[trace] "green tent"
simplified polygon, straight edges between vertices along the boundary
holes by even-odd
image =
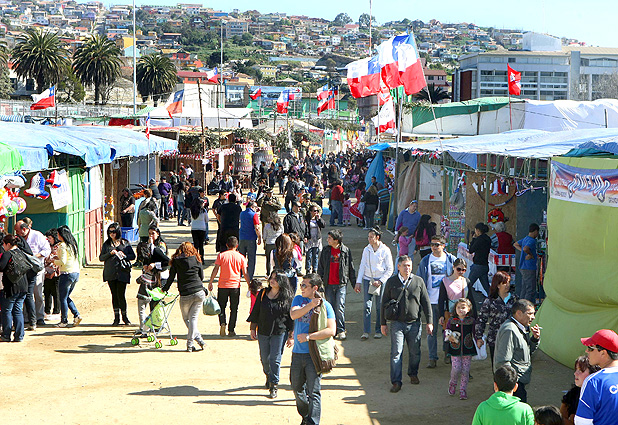
[[[23,158],[19,151],[7,144],[0,142],[0,175],[8,174],[22,169],[24,164]]]

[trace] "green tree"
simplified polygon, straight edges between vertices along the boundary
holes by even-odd
[[[211,68],[216,66],[220,64],[221,58],[221,52],[219,51],[215,51],[211,53],[207,59],[207,66]],[[228,56],[224,49],[223,56],[223,63],[227,62],[228,60]]]
[[[152,54],[141,57],[136,67],[137,88],[144,102],[151,96],[156,107],[161,97],[171,92],[174,88],[177,81],[177,74],[175,66],[168,57],[157,54]]]
[[[86,95],[84,87],[82,83],[71,68],[68,68],[62,81],[57,84],[57,91],[58,101],[64,103],[74,103],[83,101]]]
[[[17,43],[12,52],[12,59],[14,66],[14,70],[19,78],[24,79],[32,78],[36,83],[37,87],[37,91],[41,92],[51,86],[59,82],[63,77],[63,73],[70,63],[66,55],[66,51],[61,44],[57,34],[51,33],[44,33],[35,28],[29,28],[18,38]]]
[[[0,40],[0,65],[7,67],[9,51],[7,47],[6,42],[5,40]]]
[[[360,15],[358,23],[360,28],[368,28],[369,26],[370,21],[375,22],[375,17],[373,16],[370,17],[370,15],[366,13],[364,13]]]
[[[339,13],[335,18],[333,22],[334,25],[339,26],[343,26],[345,25],[353,22],[352,18],[346,13]]]
[[[76,49],[73,58],[73,68],[76,75],[85,86],[94,87],[95,95],[95,105],[98,105],[101,98],[101,87],[113,85],[116,79],[120,76],[121,68],[120,50],[113,41],[102,35],[93,35],[83,44]]]
[[[434,104],[438,103],[442,100],[450,99],[449,93],[441,87],[437,87],[432,83],[424,88],[424,89],[413,96],[418,100],[422,100],[430,102]]]
[[[0,98],[8,98],[14,91],[13,87],[10,80],[8,67],[4,64],[5,65],[0,65]]]

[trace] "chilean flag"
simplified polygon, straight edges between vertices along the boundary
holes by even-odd
[[[146,128],[145,133],[148,140],[150,137],[150,121],[151,123],[150,117],[150,113],[147,114],[146,123]]]
[[[381,79],[380,84],[380,92],[379,92],[377,97],[378,97],[379,106],[381,106],[388,102],[388,101],[392,101],[392,97],[389,89]]]
[[[325,85],[317,89],[317,94],[316,92],[317,98],[318,100],[322,100],[327,98],[329,95],[329,91],[328,84]]]
[[[335,96],[334,90],[330,90],[327,92],[328,96],[320,101],[317,110],[318,115],[319,117],[320,113],[326,110],[331,109],[335,109],[336,107]]]
[[[219,74],[218,69],[216,66],[214,69],[207,71],[206,72],[207,80],[214,83],[218,83]]]
[[[165,107],[168,112],[170,118],[172,118],[172,114],[181,113],[182,111],[182,107],[184,94],[184,90],[180,90],[172,94],[166,103]]]
[[[508,85],[509,95],[521,95],[521,72],[514,71],[507,63]]]
[[[37,95],[35,94],[32,95],[33,102],[30,107],[31,110],[40,110],[55,106],[55,96],[56,92],[55,85],[46,90],[42,93]]]
[[[248,96],[253,100],[254,100],[261,96],[262,92],[261,87],[259,87],[252,93]]]
[[[421,61],[417,51],[414,36],[412,34],[395,36],[384,42],[378,48],[378,59],[382,78],[388,88],[395,88],[403,85],[405,90],[406,94],[410,95],[421,91],[426,85]]]
[[[386,132],[385,131],[390,128],[395,128],[395,114],[394,105],[392,99],[385,103],[381,109],[376,117],[372,118],[372,121],[377,132],[380,133]]]
[[[370,58],[367,58],[352,62],[347,65],[347,80],[351,93],[354,98],[358,98],[365,97],[379,93],[380,89],[380,67],[378,61],[378,56]]]
[[[288,107],[290,98],[289,93],[287,90],[285,90],[281,92],[279,97],[276,102],[277,106],[277,113],[281,113],[284,114],[288,112]]]

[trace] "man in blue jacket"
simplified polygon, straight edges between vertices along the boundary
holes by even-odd
[[[438,309],[440,283],[445,276],[450,276],[453,272],[453,264],[456,257],[444,250],[446,241],[443,236],[436,235],[431,238],[431,247],[432,253],[424,257],[419,264],[417,274],[424,280],[429,296],[431,304],[433,320],[433,328],[438,329],[439,314]],[[437,336],[438,332],[434,330],[433,334],[428,334],[427,338],[429,354],[429,361],[428,368],[436,368],[438,357],[437,351],[438,341]],[[449,361],[445,358],[445,363]]]

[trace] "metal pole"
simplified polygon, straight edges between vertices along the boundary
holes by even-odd
[[[372,0],[369,0],[369,26],[369,53],[368,51],[369,56],[372,56]]]
[[[200,108],[200,112],[201,134],[202,152],[203,156],[202,160],[202,164],[204,183],[204,189],[206,186],[206,167],[205,165],[206,153],[205,132],[203,120],[202,102],[201,93],[201,83],[198,77],[198,97]]]
[[[133,0],[133,39],[133,114],[136,115],[136,94],[137,96],[136,89],[136,11],[135,0]]]

